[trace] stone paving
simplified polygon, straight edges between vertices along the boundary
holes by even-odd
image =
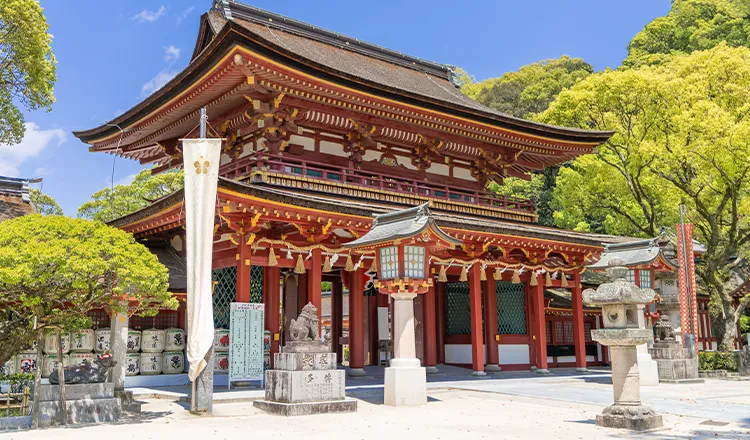
[[[383,405],[382,369],[368,369],[366,378],[347,380],[347,395],[361,399],[358,413],[284,418],[268,415],[253,408],[248,400],[263,394],[259,389],[217,393],[217,399],[224,397],[224,403],[214,405],[214,416],[198,418],[192,416],[185,410],[186,403],[177,401],[184,390],[149,390],[165,398],[147,401],[142,417],[129,419],[120,424],[1,434],[0,437],[16,439],[79,439],[84,436],[113,439],[216,438],[251,437],[255,439],[304,437],[308,439],[517,439],[646,438],[651,439],[750,438],[750,382],[707,380],[705,384],[643,387],[643,400],[664,415],[665,430],[644,434],[600,428],[594,425],[595,415],[612,400],[612,391],[608,371],[602,370],[582,375],[569,370],[554,370],[550,376],[527,372],[505,372],[477,379],[470,376],[468,370],[441,366],[441,375],[430,377],[428,405],[418,408],[391,408]],[[244,397],[245,401],[237,402],[238,397]]]

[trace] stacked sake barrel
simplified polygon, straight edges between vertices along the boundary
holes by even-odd
[[[166,330],[150,329],[142,331],[142,341],[140,359],[140,374],[144,375],[169,374],[178,374],[183,372],[185,364],[184,360],[185,334],[184,330],[177,328],[171,328]]]
[[[229,355],[230,341],[229,330],[227,329],[217,328],[219,329],[215,329],[214,340],[214,374],[228,374],[229,368]]]

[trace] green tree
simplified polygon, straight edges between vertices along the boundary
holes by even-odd
[[[105,188],[93,194],[90,201],[83,204],[78,210],[78,217],[107,222],[126,215],[145,207],[156,200],[172,193],[182,188],[184,184],[184,171],[171,171],[153,175],[150,170],[143,170],[135,178],[130,185],[118,185],[113,188]]]
[[[52,52],[51,45],[52,36],[48,32],[48,25],[38,1],[32,0],[4,0],[0,5],[0,144],[14,144],[21,141],[25,133],[24,118],[16,103],[20,103],[27,111],[43,108],[49,111],[54,102],[53,87],[56,77],[56,60]]]
[[[62,209],[54,199],[50,196],[41,192],[40,190],[33,188],[30,191],[30,199],[37,212],[43,215],[64,215]]]
[[[735,306],[731,295],[744,281],[749,279],[750,207],[750,134],[750,49],[730,47],[722,43],[713,49],[676,57],[662,65],[597,74],[561,94],[540,119],[553,123],[614,130],[615,134],[610,141],[603,145],[596,156],[585,156],[576,160],[568,173],[561,174],[555,195],[562,209],[556,216],[562,227],[589,223],[587,216],[595,218],[604,232],[654,236],[658,226],[676,224],[678,203],[686,203],[698,238],[707,248],[695,268],[711,298],[716,335],[721,349],[731,349],[736,335],[736,326],[750,299],[747,295]]]
[[[72,330],[85,327],[91,324],[86,314],[90,309],[102,307],[113,312],[126,312],[149,316],[156,314],[159,308],[176,308],[176,301],[167,290],[168,280],[167,270],[146,247],[136,242],[130,234],[102,223],[59,216],[46,216],[32,214],[0,223],[0,288],[4,312],[15,326],[12,337],[0,341],[0,363],[3,363],[18,351],[31,345],[36,336],[33,326],[35,317],[38,329],[57,328]],[[129,299],[129,306],[122,304],[121,299]],[[0,329],[9,327],[0,323]]]
[[[750,0],[673,0],[672,8],[666,16],[657,18],[651,22],[633,38],[628,47],[628,55],[623,65],[633,67],[646,64],[659,64],[670,61],[672,55],[688,54],[694,51],[710,49],[723,42],[732,47],[750,46]]]

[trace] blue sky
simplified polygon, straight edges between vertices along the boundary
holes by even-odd
[[[51,112],[36,111],[26,114],[27,134],[21,145],[0,147],[0,174],[44,178],[42,190],[56,199],[68,215],[75,215],[78,207],[99,189],[109,186],[113,167],[113,156],[90,153],[86,146],[72,136],[71,131],[91,128],[111,119],[136,104],[187,65],[194,45],[200,15],[211,7],[211,0],[161,1],[40,0],[53,35],[53,49],[58,61],[58,81],[55,87],[56,102]],[[461,2],[440,0],[380,0],[376,2],[333,0],[254,0],[251,4],[319,26],[429,60],[461,66],[478,79],[498,76],[532,62],[565,54],[583,58],[598,70],[618,66],[626,55],[627,42],[649,21],[668,12],[670,0],[631,0],[625,3],[596,0],[478,0]],[[114,164],[114,183],[127,182],[141,169],[136,162],[118,158]]]

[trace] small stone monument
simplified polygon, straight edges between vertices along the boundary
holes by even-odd
[[[698,370],[698,361],[697,356],[689,359],[688,352],[676,338],[675,333],[670,319],[668,315],[662,315],[659,320],[654,324],[655,338],[653,346],[650,351],[653,358],[658,364],[659,382],[670,383],[703,383],[704,379],[699,379]]]
[[[605,427],[620,428],[641,431],[659,428],[663,426],[662,416],[657,414],[650,408],[641,404],[640,395],[640,379],[637,361],[637,345],[647,343],[651,333],[649,329],[639,328],[637,316],[638,310],[637,305],[647,303],[653,300],[655,293],[652,289],[640,288],[625,279],[628,270],[620,258],[615,258],[610,261],[606,271],[611,281],[600,285],[596,290],[588,289],[583,292],[583,300],[588,303],[601,306],[604,325],[603,329],[592,330],[592,339],[610,348],[612,371],[612,379],[614,390],[614,404],[604,409],[603,413],[596,416],[596,424]]]
[[[297,320],[292,320],[289,331],[291,341],[285,343],[281,353],[274,354],[274,369],[265,372],[265,400],[254,401],[254,406],[270,413],[288,416],[340,412],[356,412],[357,401],[345,398],[345,371],[336,369],[336,354],[331,352],[328,346],[319,339],[319,325],[316,307],[309,302],[303,309]]]

